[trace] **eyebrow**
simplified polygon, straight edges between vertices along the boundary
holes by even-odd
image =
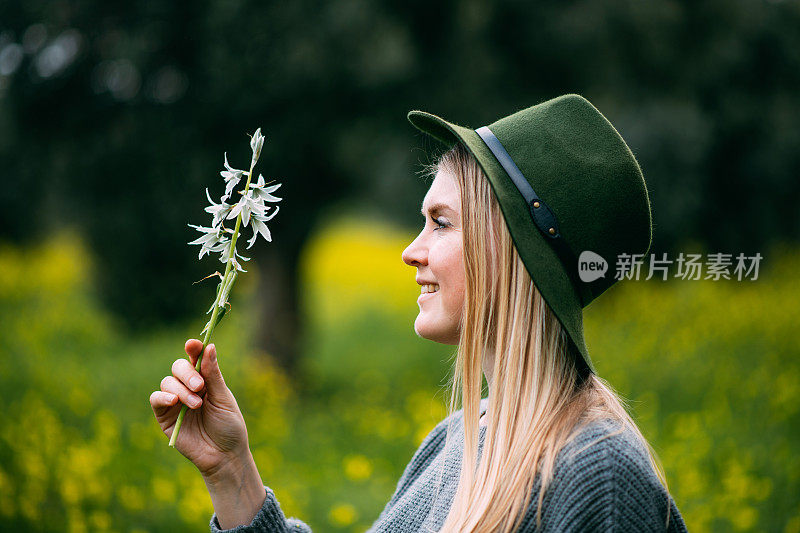
[[[439,212],[448,211],[454,213],[454,210],[448,205],[444,203],[436,203],[428,207],[428,212],[432,214]],[[425,215],[425,211],[423,206],[420,212],[424,218]]]

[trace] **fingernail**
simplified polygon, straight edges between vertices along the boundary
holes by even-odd
[[[201,401],[199,397],[195,395],[190,395],[188,399],[188,403],[190,407],[194,408],[200,405]]]
[[[195,390],[197,390],[201,387],[202,383],[202,382],[201,378],[195,376],[190,379],[190,387]]]
[[[211,356],[215,359],[216,357],[216,349],[214,344],[211,344],[210,347],[211,348],[210,351]]]

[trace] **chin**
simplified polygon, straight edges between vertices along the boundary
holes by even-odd
[[[443,344],[452,345],[457,345],[460,337],[459,332],[454,329],[456,328],[440,327],[442,326],[436,327],[427,323],[418,316],[417,320],[415,321],[414,328],[417,335],[422,338]]]

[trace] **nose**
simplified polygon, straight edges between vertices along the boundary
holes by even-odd
[[[418,237],[406,247],[402,254],[402,260],[410,266],[419,266],[427,263],[427,250],[419,244],[420,236],[416,236]]]

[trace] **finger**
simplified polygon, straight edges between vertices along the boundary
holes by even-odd
[[[196,339],[188,339],[185,344],[185,351],[190,358],[192,362],[192,364],[196,364],[197,358],[201,352],[203,344],[200,340]]]
[[[188,390],[186,386],[173,376],[166,376],[161,383],[161,391],[171,393],[177,395],[181,402],[185,404],[190,408],[195,409],[199,407],[202,403],[202,399],[197,395]]]
[[[150,397],[151,406],[156,416],[160,417],[173,406],[178,401],[178,397],[174,394],[161,391],[154,391]]]
[[[204,381],[200,374],[195,369],[193,365],[185,358],[180,358],[175,361],[172,366],[172,374],[191,390],[196,392],[201,390],[204,385]]]
[[[201,364],[201,373],[205,380],[205,383],[208,393],[214,396],[219,397],[227,391],[227,387],[218,364],[215,344],[211,343],[206,349]]]

